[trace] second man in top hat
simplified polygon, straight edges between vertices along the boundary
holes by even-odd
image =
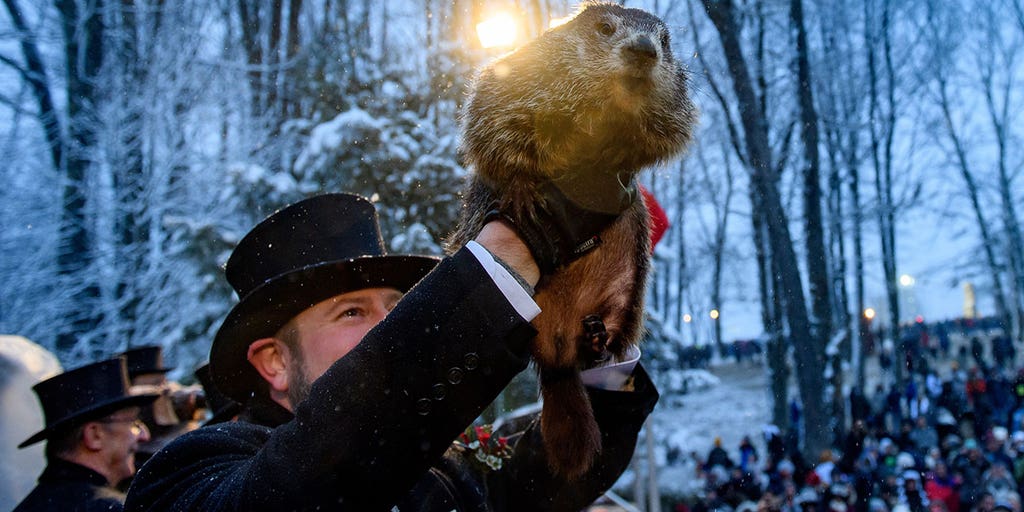
[[[156,394],[130,395],[124,358],[115,358],[68,371],[41,382],[34,387],[44,413],[45,427],[19,445],[20,448],[45,440],[47,463],[35,489],[15,508],[15,512],[121,510],[124,497],[115,487],[119,482],[132,476],[136,469],[134,455],[139,443],[149,440],[149,432],[139,418],[140,409],[156,400]]]

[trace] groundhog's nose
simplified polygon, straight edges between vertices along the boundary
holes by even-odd
[[[649,64],[657,58],[657,48],[649,37],[645,35],[641,35],[629,43],[625,48],[626,57],[634,64],[642,65]]]

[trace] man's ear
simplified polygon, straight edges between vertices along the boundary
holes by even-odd
[[[287,364],[290,359],[285,344],[279,339],[271,337],[261,339],[251,343],[248,349],[247,359],[268,384],[273,392],[286,394],[288,390],[288,372]]]
[[[106,433],[103,429],[101,424],[97,422],[89,422],[83,425],[81,442],[87,450],[93,452],[101,450],[104,445],[104,440],[106,436]]]

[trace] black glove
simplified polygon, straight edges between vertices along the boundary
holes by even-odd
[[[533,216],[522,214],[518,215],[498,209],[498,204],[487,214],[485,221],[501,219],[511,224],[528,247],[543,275],[549,275],[560,267],[577,259],[601,244],[600,233],[617,219],[619,215],[631,206],[639,197],[635,181],[621,182],[618,176],[602,173],[593,175],[571,175],[543,183],[540,190],[540,201],[532,207]]]

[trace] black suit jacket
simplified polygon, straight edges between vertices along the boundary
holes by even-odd
[[[38,484],[14,510],[14,512],[45,512],[56,511],[79,512],[122,511],[125,495],[108,485],[105,477],[89,468],[62,459],[51,459],[39,478]]]
[[[449,450],[451,443],[528,363],[528,344],[536,331],[514,311],[472,254],[465,249],[442,261],[361,343],[313,383],[309,398],[297,406],[295,415],[266,400],[253,400],[241,422],[205,427],[181,437],[155,456],[138,473],[128,494],[127,511],[189,510],[390,510],[398,504],[400,510],[579,510],[611,485],[629,462],[640,426],[655,404],[658,395],[640,368],[637,392],[592,391],[597,418],[605,433],[605,450],[592,472],[579,482],[564,482],[548,474],[538,431],[531,428],[516,442],[513,459],[502,470],[483,472],[458,450]]]

